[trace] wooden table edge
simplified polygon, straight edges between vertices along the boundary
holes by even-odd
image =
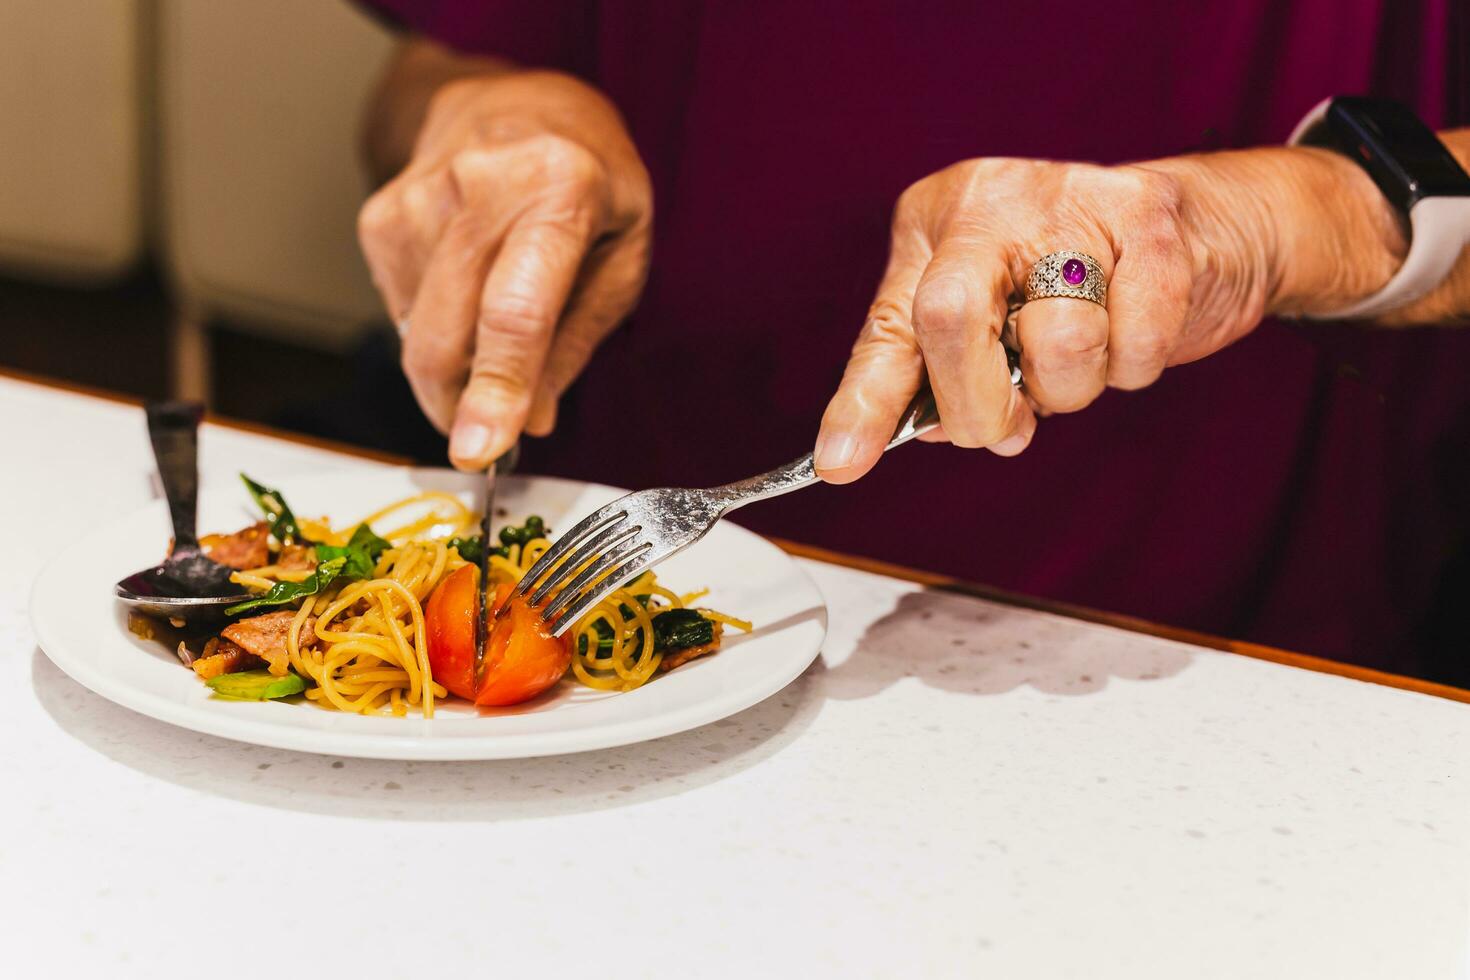
[[[394,465],[415,465],[415,461],[407,457],[320,437],[285,431],[261,424],[222,416],[208,411],[204,420],[209,424],[341,454]],[[0,365],[0,378],[63,391],[114,403],[141,408],[145,404],[145,399],[88,385],[66,381],[7,367]]]
[[[1249,642],[1230,639],[1124,615],[1008,591],[939,574],[778,538],[770,539],[787,554],[1010,605],[1035,610],[1325,674],[1329,674],[1469,704],[1470,690]],[[214,425],[359,458],[395,465],[416,465],[410,458],[332,440],[279,430],[270,426],[208,414],[205,419]],[[143,399],[86,385],[78,384],[0,366],[0,377],[121,404],[142,406]]]
[[[1336,661],[1316,656],[1166,625],[1125,615],[1018,593],[878,560],[859,557],[774,537],[772,541],[789,554],[920,584],[928,587],[972,596],[1000,603],[1049,613],[1285,665],[1439,697],[1470,704],[1470,690]]]

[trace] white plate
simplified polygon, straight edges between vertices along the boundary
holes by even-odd
[[[659,566],[660,579],[681,591],[710,587],[709,605],[757,624],[750,637],[727,632],[727,642],[719,654],[696,660],[629,693],[598,692],[567,680],[531,704],[490,714],[454,700],[440,705],[433,719],[355,716],[304,703],[238,702],[217,699],[161,645],[136,639],[126,630],[125,613],[112,598],[113,583],[127,573],[158,561],[170,534],[166,508],[161,501],[66,548],[39,576],[32,595],[31,616],[36,636],[47,655],[71,677],[105,698],[154,718],[200,732],[279,748],[371,758],[427,760],[471,760],[553,755],[619,746],[684,731],[744,710],[783,688],[814,660],[826,632],[826,611],[819,589],[789,556],[757,535],[722,521],[703,541]],[[328,515],[339,525],[422,489],[450,489],[469,504],[475,479],[445,470],[384,469],[381,473],[313,477],[282,483],[281,490],[299,515]],[[514,522],[536,512],[558,531],[624,492],[610,487],[539,477],[503,478],[497,503]],[[243,486],[207,487],[199,502],[199,527],[206,531],[232,531],[254,518]]]

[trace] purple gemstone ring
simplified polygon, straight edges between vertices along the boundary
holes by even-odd
[[[1088,254],[1073,250],[1061,250],[1044,256],[1033,266],[1025,284],[1025,298],[1027,302],[1040,299],[1062,297],[1087,300],[1105,307],[1107,284],[1101,268],[1097,261]]]

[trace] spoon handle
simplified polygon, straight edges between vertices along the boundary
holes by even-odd
[[[203,407],[196,402],[150,402],[146,408],[148,428],[157,468],[169,509],[173,527],[175,556],[185,551],[197,551],[196,518],[198,484],[197,465],[197,429],[203,414]]]

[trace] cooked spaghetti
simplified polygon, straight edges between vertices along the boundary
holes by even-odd
[[[241,606],[280,609],[237,620],[208,641],[199,655],[179,654],[219,693],[238,697],[221,677],[250,670],[264,682],[290,678],[296,686],[272,690],[301,694],[322,707],[355,713],[404,715],[416,706],[426,718],[450,692],[435,679],[426,627],[426,603],[441,583],[479,554],[475,548],[491,548],[489,567],[493,585],[514,585],[552,544],[539,518],[529,518],[523,526],[500,529],[500,545],[462,536],[476,528],[480,520],[455,495],[428,491],[392,503],[352,524],[335,527],[323,520],[296,519],[280,494],[245,478],[268,520],[234,534],[205,537],[201,542],[211,556],[237,568],[232,578],[256,596]],[[570,672],[586,686],[607,691],[629,691],[649,681],[657,673],[718,649],[725,625],[749,631],[750,623],[692,605],[703,593],[679,594],[665,587],[650,570],[594,606],[572,629]],[[371,529],[383,523],[390,529],[378,534]]]
[[[475,517],[451,494],[427,492],[392,503],[351,526],[369,525],[417,505],[429,505],[424,514],[382,535],[393,545],[380,554],[371,579],[305,598],[296,613],[286,640],[291,669],[316,685],[304,691],[307,698],[342,711],[374,714],[386,706],[394,715],[403,716],[410,705],[421,705],[424,717],[433,717],[435,698],[444,698],[448,692],[433,681],[429,663],[422,604],[445,575],[466,562],[446,542],[475,523]],[[234,580],[248,586],[271,588],[282,576],[305,577],[302,572],[287,572],[267,567],[237,573]],[[335,546],[345,546],[353,531],[333,530],[323,522],[302,521],[302,529],[311,539]],[[311,632],[303,638],[302,628],[314,617]],[[318,643],[302,645],[313,636]]]

